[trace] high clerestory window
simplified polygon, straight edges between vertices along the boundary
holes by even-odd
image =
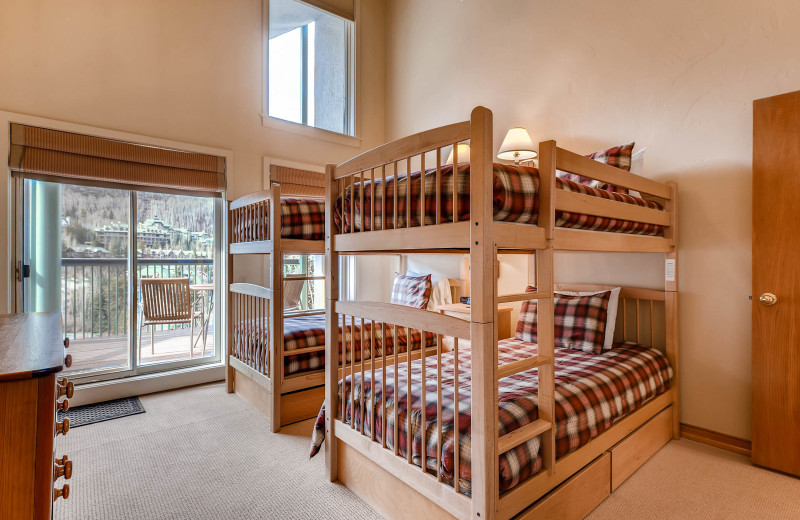
[[[354,84],[354,15],[353,0],[268,0],[267,83],[267,109],[269,117],[350,136],[355,135]]]

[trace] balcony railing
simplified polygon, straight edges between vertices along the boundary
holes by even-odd
[[[73,339],[77,339],[124,335],[128,333],[130,317],[128,303],[128,279],[129,269],[127,259],[100,258],[94,259],[64,258],[62,262],[62,314],[64,318],[65,335]],[[213,259],[138,259],[136,281],[143,277],[175,278],[188,277],[191,284],[214,283]],[[169,330],[189,325],[160,325],[157,330]]]

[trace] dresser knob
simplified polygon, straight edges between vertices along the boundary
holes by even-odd
[[[70,368],[72,364],[72,358],[71,354],[67,354],[64,359],[64,363],[67,368]]]
[[[70,422],[68,418],[66,418],[61,422],[56,422],[55,433],[56,436],[60,434],[65,436],[69,430],[70,426],[69,427]]]
[[[74,385],[72,382],[68,382],[66,378],[62,378],[59,382],[57,390],[57,398],[60,398],[64,396],[68,398],[72,398],[74,393]]]
[[[70,344],[70,341],[68,337],[64,339],[64,346],[65,348],[69,348]]]
[[[72,461],[68,460],[68,458],[66,455],[60,460],[64,461],[60,464],[58,459],[56,459],[56,463],[54,466],[54,481],[63,476],[66,479],[70,479],[72,475]]]
[[[56,410],[64,412],[68,411],[69,407],[69,403],[68,399],[64,399],[64,400],[60,402],[56,402]]]
[[[70,490],[69,484],[64,484],[62,489],[54,488],[53,497],[54,502],[60,497],[64,499],[68,499]]]

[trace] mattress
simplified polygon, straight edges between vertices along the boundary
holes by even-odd
[[[374,346],[372,346],[372,326],[370,322],[363,323],[363,349],[361,323],[357,318],[354,328],[350,317],[345,324],[340,323],[341,331],[339,349],[341,367],[344,349],[348,365],[356,360],[356,370],[360,369],[360,359],[370,359],[371,355],[382,356],[384,347],[388,356],[394,352],[403,353],[409,350],[419,350],[421,343],[421,333],[412,329],[408,335],[403,327],[397,327],[398,342],[394,340],[394,331],[390,326],[386,326],[386,339],[384,340],[383,327],[379,324],[375,325]],[[292,354],[292,351],[325,345],[325,316],[320,314],[303,316],[285,317],[283,322],[284,332],[284,377],[324,369],[325,363],[325,350]],[[243,341],[243,336],[237,333],[234,345],[234,356],[262,373],[269,362],[269,349],[267,344],[261,345],[261,335],[248,335],[252,344],[250,349],[241,349],[239,341]],[[261,353],[258,359],[243,359],[242,353],[246,350]],[[436,340],[436,334],[426,332],[426,345],[433,346]],[[343,350],[343,339],[345,346]]]
[[[324,221],[325,205],[324,201],[315,199],[281,198],[281,237],[291,239],[324,240]],[[245,212],[238,221],[238,229],[233,229],[233,236],[248,236],[250,241],[264,240],[268,237],[264,234],[269,230],[269,217],[267,213],[261,215],[249,214]]]
[[[639,345],[617,343],[612,349],[596,354],[556,348],[555,357],[556,404],[555,411],[556,456],[560,458],[584,445],[607,430],[618,420],[669,389],[673,373],[667,358],[659,351]],[[386,396],[382,395],[383,372],[376,372],[374,385],[367,373],[362,384],[360,374],[345,377],[345,423],[355,417],[356,427],[360,429],[360,396],[364,395],[366,406],[365,435],[371,435],[372,414],[377,414],[375,438],[382,443],[383,435],[381,428],[384,412],[386,416],[387,447],[394,449],[394,410],[397,403],[399,455],[407,458],[408,369],[403,365],[398,368],[398,396],[394,396],[394,371],[392,366],[386,368]],[[504,435],[538,419],[537,368],[499,380],[499,436]],[[470,403],[471,389],[469,348],[459,353],[459,417],[460,447],[459,485],[462,492],[470,495]],[[509,490],[543,468],[538,436],[499,456],[500,491]],[[437,468],[437,376],[436,357],[426,359],[426,440],[427,471],[435,476]],[[441,473],[444,479],[452,484],[454,477],[454,421],[455,409],[452,384],[443,388]],[[422,405],[421,401],[422,373],[421,360],[416,360],[411,366],[412,461],[421,466]],[[536,355],[538,346],[515,339],[498,342],[500,365]],[[323,443],[325,431],[324,405],[316,421],[311,454],[316,454]],[[453,381],[455,360],[451,352],[442,355],[442,381]],[[357,397],[351,407],[350,394],[354,386]],[[374,391],[375,408],[368,407]],[[341,402],[336,417],[342,418]]]
[[[334,221],[340,233],[365,230],[394,229],[395,191],[397,196],[397,228],[418,227],[423,217],[426,225],[435,224],[437,209],[436,169],[425,170],[424,181],[421,172],[412,173],[409,180],[407,175],[400,175],[397,181],[392,177],[382,180],[366,181],[345,187],[334,206]],[[539,201],[538,197],[539,181],[538,169],[526,166],[494,163],[493,168],[493,202],[494,220],[536,225],[538,219]],[[663,226],[569,212],[559,211],[556,215],[556,227],[655,236],[663,235]],[[664,209],[658,203],[626,194],[596,189],[564,179],[557,178],[555,188],[654,209]],[[442,222],[452,222],[454,210],[453,193],[453,167],[449,165],[440,169],[439,208]],[[464,163],[458,166],[456,198],[458,202],[457,221],[465,221],[470,219],[469,186],[470,164]],[[424,212],[421,211],[422,202],[421,187],[424,183]],[[385,200],[386,222],[382,222],[382,209]]]

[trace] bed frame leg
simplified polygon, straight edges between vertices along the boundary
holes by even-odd
[[[335,165],[327,163],[326,168],[327,185],[326,190],[325,221],[325,259],[327,272],[325,290],[327,297],[325,314],[326,318],[325,343],[325,427],[326,431],[325,444],[326,473],[330,482],[338,480],[338,461],[337,444],[335,428],[335,419],[338,408],[338,390],[339,346],[340,336],[338,315],[335,311],[335,306],[339,296],[339,257],[333,248],[333,238],[336,231],[333,216],[334,204],[339,196],[338,189],[338,183],[335,177]]]
[[[227,329],[225,338],[227,342],[225,355],[226,367],[226,389],[227,393],[233,393],[235,390],[235,372],[230,364],[230,360],[233,350],[233,298],[230,290],[230,286],[233,282],[233,255],[230,254],[230,246],[226,244],[227,276]],[[225,214],[227,230],[228,244],[232,241],[233,234],[232,219],[230,207],[230,202],[225,202],[226,209]]]
[[[471,112],[470,203],[470,282],[472,303],[471,307],[472,397],[472,431],[477,432],[484,438],[473,436],[471,447],[472,481],[471,520],[489,520],[496,517],[498,496],[497,417],[497,394],[498,390],[497,369],[497,338],[495,328],[497,318],[495,262],[497,258],[493,235],[492,181],[493,177],[492,155],[493,120],[491,111],[483,107],[477,107]]]

